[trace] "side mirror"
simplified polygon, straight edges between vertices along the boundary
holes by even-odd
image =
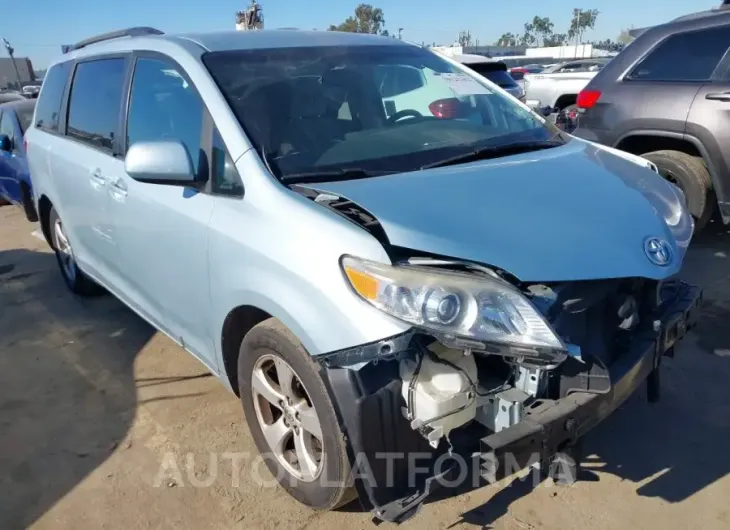
[[[185,186],[193,184],[196,180],[190,156],[182,142],[175,140],[166,140],[162,141],[138,142],[129,147],[125,159],[125,170],[129,177],[141,182],[148,183]]]
[[[0,134],[0,151],[7,152],[12,152],[13,148],[13,142],[8,136],[4,134]]]

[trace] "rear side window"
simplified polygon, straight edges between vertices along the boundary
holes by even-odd
[[[111,58],[79,63],[76,68],[71,89],[67,125],[67,136],[104,150],[112,150],[118,128],[125,74],[125,58]]]
[[[61,106],[64,92],[70,71],[71,66],[70,62],[55,64],[46,74],[36,108],[36,127],[46,130],[57,132],[58,128]]]
[[[670,36],[648,55],[630,74],[629,79],[647,81],[708,81],[730,45],[730,27],[719,27],[698,31],[681,33]]]

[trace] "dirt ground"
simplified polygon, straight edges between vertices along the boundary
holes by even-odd
[[[0,528],[77,529],[291,528],[304,529],[374,528],[369,515],[353,504],[333,513],[316,513],[299,506],[279,489],[261,485],[269,476],[262,470],[254,480],[250,472],[235,473],[233,462],[225,453],[257,454],[237,399],[204,370],[199,363],[110,296],[87,300],[76,298],[67,291],[45,242],[30,234],[38,227],[25,221],[17,209],[3,206],[0,210]],[[677,357],[664,363],[662,401],[647,405],[644,392],[639,392],[587,437],[588,471],[583,480],[568,488],[542,486],[532,490],[528,482],[502,483],[462,493],[443,492],[402,528],[493,528],[497,529],[730,528],[730,266],[730,233],[717,227],[698,240],[687,259],[684,276],[704,286],[707,300],[701,325],[684,343]]]

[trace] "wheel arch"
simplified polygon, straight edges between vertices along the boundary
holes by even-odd
[[[658,150],[676,150],[692,156],[701,157],[706,166],[711,178],[711,185],[713,190],[717,190],[717,174],[707,150],[699,139],[694,136],[667,131],[645,130],[639,130],[626,133],[619,137],[612,147],[634,154],[639,155]]]
[[[239,394],[238,381],[238,359],[241,342],[254,326],[268,319],[274,318],[281,322],[302,344],[308,352],[313,352],[314,344],[310,337],[284,309],[271,301],[257,300],[252,304],[243,304],[230,309],[224,318],[220,333],[220,352],[221,360],[220,367],[224,372],[233,392],[237,395]]]
[[[554,107],[558,107],[561,110],[571,105],[576,104],[577,100],[577,94],[561,94],[557,99],[555,103]]]

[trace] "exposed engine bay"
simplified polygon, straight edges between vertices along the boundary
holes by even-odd
[[[493,278],[517,288],[545,318],[562,340],[565,347],[562,351],[464,339],[450,334],[416,329],[400,344],[379,344],[370,349],[366,345],[354,352],[339,352],[327,359],[327,365],[360,369],[364,362],[392,361],[397,363],[400,382],[401,414],[411,428],[426,440],[432,448],[451,447],[451,433],[467,425],[485,433],[496,433],[520,423],[531,408],[545,400],[559,399],[575,392],[605,393],[611,389],[607,368],[630,344],[634,330],[652,328],[651,316],[661,304],[662,290],[671,291],[674,282],[639,279],[625,279],[573,282],[558,284],[521,284],[504,272],[475,264],[425,257],[404,259],[403,264],[426,270],[445,269],[459,274]]]
[[[606,369],[629,343],[631,332],[642,324],[642,310],[653,312],[660,302],[659,282],[643,280],[605,280],[554,285],[534,284],[520,287],[566,343],[568,355],[555,355],[551,362],[535,357],[528,349],[496,344],[482,347],[475,344],[465,347],[455,338],[441,336],[430,342],[424,337],[416,341],[412,353],[399,361],[399,371],[402,382],[402,396],[406,406],[403,411],[412,428],[426,438],[432,447],[448,441],[450,432],[473,421],[491,432],[499,432],[520,422],[531,405],[542,399],[558,399],[574,391],[607,392],[610,388]],[[494,271],[480,271],[476,274],[500,274]]]

